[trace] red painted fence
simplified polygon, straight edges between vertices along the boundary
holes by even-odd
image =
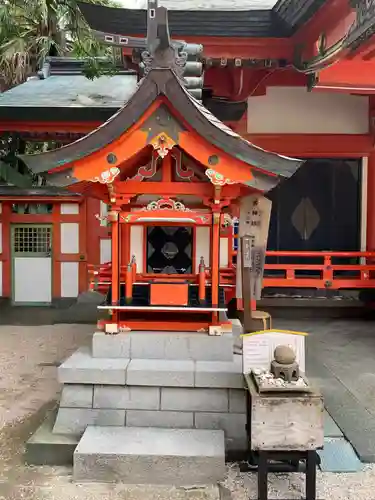
[[[266,260],[263,287],[334,289],[352,289],[375,288],[375,252],[341,252],[305,251],[301,252],[291,251],[267,251],[267,258],[283,258],[289,262],[271,264]],[[307,262],[311,258],[321,262],[313,264]]]
[[[289,251],[268,251],[263,284],[264,288],[302,288],[339,290],[340,289],[362,289],[375,288],[375,252],[333,252],[307,251],[303,252]],[[89,265],[89,274],[90,288],[105,291],[109,287],[111,276],[111,266],[109,262],[100,266]],[[235,268],[220,269],[220,281],[222,285],[235,286]],[[269,263],[268,260],[277,258],[287,259],[288,263]],[[137,275],[137,281],[147,280],[147,275]],[[125,267],[121,274],[121,281],[125,283]],[[313,258],[317,263],[309,263]],[[195,275],[188,276],[194,280]]]

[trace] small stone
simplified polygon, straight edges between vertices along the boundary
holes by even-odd
[[[306,383],[305,382],[302,378],[299,378],[296,383],[296,386],[299,387],[307,387]]]
[[[284,365],[295,363],[296,355],[294,351],[291,347],[284,345],[280,345],[275,348],[274,353],[274,358],[277,363]]]

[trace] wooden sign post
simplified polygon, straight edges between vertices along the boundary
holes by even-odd
[[[252,267],[252,240],[251,236],[244,236],[240,238],[241,252],[241,265],[242,287],[242,291],[244,314],[244,332],[250,332],[253,330],[253,323],[252,310],[251,306],[253,298]]]

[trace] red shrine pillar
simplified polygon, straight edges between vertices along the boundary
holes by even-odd
[[[220,211],[213,211],[212,218],[213,218],[212,223],[211,252],[211,273],[212,281],[211,279],[212,293],[212,307],[218,307],[219,303],[219,258],[220,236]],[[213,325],[218,323],[218,313],[214,312],[212,317],[213,321]]]
[[[120,230],[119,223],[119,210],[112,208],[110,215],[111,225],[112,252],[112,282],[111,286],[112,290],[112,305],[117,305],[119,300],[120,284],[120,264],[119,241]],[[117,314],[115,314],[113,319],[117,318]]]
[[[366,236],[367,240],[367,244],[366,246],[368,251],[375,251],[375,152],[374,152],[368,156],[367,183],[367,234]]]

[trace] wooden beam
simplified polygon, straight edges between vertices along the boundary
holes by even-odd
[[[88,133],[100,126],[102,122],[95,121],[91,122],[53,122],[45,121],[47,122],[39,121],[25,121],[7,120],[5,121],[0,121],[0,132],[39,132],[41,133],[45,132],[66,133]]]
[[[313,46],[323,32],[326,36],[327,42],[330,46],[333,37],[337,40],[346,33],[352,21],[344,22],[352,14],[354,18],[354,11],[347,0],[332,0],[326,2],[309,21],[299,28],[292,38],[292,42],[294,47],[301,44],[310,45],[311,50],[315,50]]]
[[[184,42],[202,44],[204,48],[203,54],[205,58],[225,58],[229,59],[233,58],[250,59],[291,59],[293,51],[293,46],[290,38],[256,38],[234,37],[183,36]],[[131,55],[132,49],[124,49],[124,55]]]
[[[359,93],[368,93],[371,89],[375,91],[375,82],[374,78],[375,70],[375,61],[364,61],[358,58],[356,59],[339,61],[339,62],[327,68],[320,71],[318,82],[315,88],[319,88],[324,87],[324,89],[331,88],[344,89],[344,91],[353,93],[357,87]]]
[[[373,137],[369,134],[348,135],[346,134],[248,134],[243,136],[252,143],[269,151],[273,151],[280,154],[292,156],[300,158],[321,157],[330,157],[357,158],[367,156],[374,148]]]
[[[171,182],[172,180],[172,159],[171,154],[167,154],[167,156],[163,158],[162,163],[162,183]]]
[[[153,194],[161,196],[161,190],[163,196],[192,195],[199,197],[212,196],[212,185],[209,183],[202,183],[172,182],[166,182],[162,184],[153,182],[128,181],[125,183],[119,183],[116,187],[116,193],[120,196],[137,195],[141,193],[144,194]]]

